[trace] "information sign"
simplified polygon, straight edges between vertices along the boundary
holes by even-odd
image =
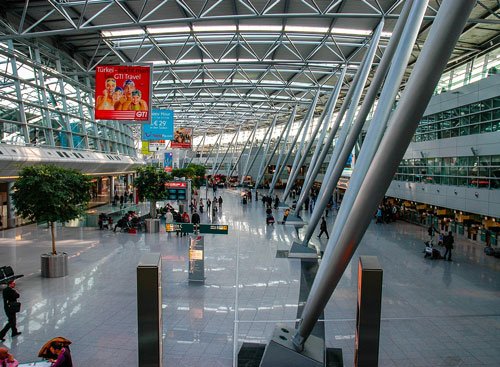
[[[228,225],[202,224],[200,224],[199,229],[200,233],[213,234],[228,234]]]
[[[199,235],[190,235],[189,254],[189,281],[198,282],[204,282],[205,278],[204,273],[204,237]]]
[[[185,233],[193,233],[194,231],[194,225],[191,223],[167,223],[166,226],[166,232],[174,232],[179,231]]]

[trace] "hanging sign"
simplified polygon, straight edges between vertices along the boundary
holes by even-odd
[[[171,142],[171,148],[191,149],[192,147],[192,133],[193,129],[191,128],[176,128],[174,132],[174,137],[172,141]]]
[[[174,130],[174,110],[163,110],[153,109],[151,117],[151,124],[142,124],[141,130],[142,132],[142,140],[172,140],[174,137],[173,129]]]
[[[106,66],[97,66],[95,83],[96,87],[95,94],[95,119],[131,121],[150,121],[151,115],[151,92],[152,70],[151,66],[119,65],[108,65]]]

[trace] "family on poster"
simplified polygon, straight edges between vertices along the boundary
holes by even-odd
[[[149,112],[151,81],[151,68],[148,66],[100,66],[96,67],[95,119],[102,119],[131,120],[149,120]]]
[[[98,96],[96,102],[96,110],[103,110],[128,111],[148,111],[148,104],[142,97],[142,93],[140,90],[136,89],[135,82],[129,79],[125,80],[123,87],[117,86],[117,82],[113,77],[108,77],[105,82],[105,88],[100,96]]]

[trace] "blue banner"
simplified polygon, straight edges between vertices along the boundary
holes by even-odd
[[[164,170],[167,172],[172,172],[173,162],[173,156],[172,152],[165,152],[164,157]]]
[[[151,124],[142,124],[142,140],[148,141],[155,140],[172,140],[174,136],[174,110],[158,109],[153,109],[151,116]]]

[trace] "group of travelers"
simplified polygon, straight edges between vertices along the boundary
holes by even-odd
[[[20,295],[16,289],[16,284],[15,280],[10,280],[7,285],[7,286],[2,292],[5,313],[8,321],[4,328],[0,332],[0,342],[5,342],[5,337],[8,331],[11,330],[11,336],[14,338],[22,334],[17,328],[17,323],[16,316],[19,311],[20,313],[21,305],[19,301]],[[72,342],[66,343],[58,342],[58,338],[54,338],[53,341],[48,343],[47,350],[43,351],[43,346],[38,356],[45,358],[51,363],[51,367],[73,367],[71,353],[68,345]],[[19,363],[9,351],[9,349],[5,347],[0,347],[0,367],[17,367]],[[68,339],[60,338],[66,340]]]
[[[452,250],[454,247],[454,238],[451,231],[447,233],[438,231],[432,223],[428,228],[429,241],[426,243],[429,247],[433,248],[434,244],[434,239],[438,233],[438,238],[437,245],[445,247],[445,253],[439,258],[446,259],[446,257],[448,261],[452,261]],[[439,254],[440,256],[440,251]]]
[[[139,229],[141,229],[143,225],[143,221],[141,219],[135,211],[128,211],[128,212],[124,214],[122,218],[118,220],[112,232],[116,232],[116,229],[119,227],[121,231],[127,231],[132,228]]]
[[[117,206],[119,202],[120,206],[120,209],[122,209],[124,205],[125,204],[129,201],[131,202],[129,203],[133,203],[133,193],[131,190],[130,192],[126,190],[123,194],[119,195],[117,190],[115,190],[115,191],[112,204],[113,206]]]
[[[376,223],[379,224],[394,222],[396,221],[399,215],[399,208],[396,204],[392,204],[387,202],[383,202],[377,209],[376,214]]]

